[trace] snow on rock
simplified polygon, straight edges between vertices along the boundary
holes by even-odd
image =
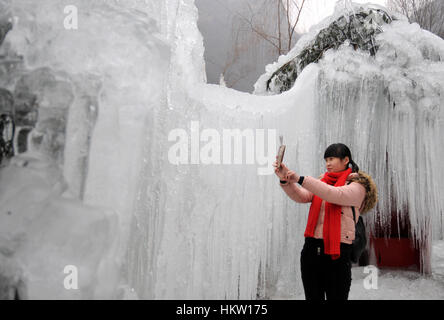
[[[333,22],[326,28],[319,31],[314,39],[297,53],[297,56],[273,73],[266,83],[266,90],[272,93],[280,93],[287,90],[292,87],[297,77],[305,67],[311,63],[317,63],[323,56],[324,52],[330,49],[338,49],[339,46],[345,43],[351,46],[355,49],[360,49],[368,52],[374,56],[379,48],[375,40],[375,36],[382,32],[382,26],[393,21],[393,18],[382,9],[366,6],[356,8],[356,11],[346,12]],[[259,93],[258,89],[255,93]]]
[[[300,39],[288,54],[280,56],[278,61],[266,66],[266,73],[259,78],[255,85],[255,94],[275,94],[289,89],[302,69],[311,62],[318,62],[323,56],[324,51],[329,50],[337,51],[338,47],[343,44],[366,51],[374,55],[380,47],[393,45],[397,49],[397,53],[403,55],[416,52],[415,47],[420,48],[424,56],[417,56],[417,59],[410,62],[415,63],[419,60],[428,59],[435,61],[442,61],[442,44],[438,41],[432,41],[440,38],[435,35],[430,36],[430,32],[420,29],[416,23],[410,28],[407,17],[391,12],[385,8],[374,4],[358,4],[348,1],[338,1],[333,14],[316,25],[312,26],[309,32]],[[402,46],[399,41],[399,37],[405,38],[407,34],[411,35],[412,31],[403,35],[398,32],[407,28],[415,31],[408,47]],[[394,31],[389,27],[396,25]],[[402,62],[402,57],[395,58]],[[377,55],[385,57],[385,53]]]

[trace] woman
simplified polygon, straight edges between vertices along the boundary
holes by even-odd
[[[341,143],[329,145],[324,154],[327,172],[321,176],[320,180],[307,176],[301,176],[286,167],[283,162],[279,168],[276,161],[274,165],[276,174],[280,179],[280,184],[287,195],[296,202],[303,203],[311,202],[307,224],[304,235],[305,243],[301,253],[301,269],[302,279],[306,300],[316,300],[333,299],[347,300],[351,283],[351,262],[350,258],[353,240],[355,239],[355,221],[358,221],[359,215],[370,210],[376,204],[377,198],[376,187],[370,176],[359,170],[358,166],[353,162],[350,150],[347,146]],[[356,208],[354,221],[352,207]]]

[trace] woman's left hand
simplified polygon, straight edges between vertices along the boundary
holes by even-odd
[[[300,176],[298,174],[291,170],[288,170],[286,177],[286,180],[290,182],[295,182],[295,183],[299,181]]]

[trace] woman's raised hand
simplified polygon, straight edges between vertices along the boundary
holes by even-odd
[[[286,180],[290,182],[296,182],[298,181],[300,177],[295,172],[291,170],[288,170],[286,176],[284,180]]]

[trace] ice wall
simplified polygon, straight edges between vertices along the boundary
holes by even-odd
[[[64,198],[61,194],[68,188],[60,169],[52,159],[29,153],[14,157],[9,165],[0,171],[0,293],[0,299],[78,299],[109,298],[114,296],[120,283],[118,263],[114,259],[116,244],[113,238],[118,229],[118,220],[113,211],[106,208],[88,206],[75,199]],[[74,276],[76,289],[71,289],[72,279]]]
[[[303,239],[294,231],[305,222],[304,210],[285,199],[273,175],[258,175],[258,164],[196,165],[175,165],[168,162],[169,133],[176,128],[188,129],[193,121],[199,121],[201,129],[210,128],[221,134],[223,129],[275,129],[284,136],[289,147],[288,162],[310,170],[312,156],[306,151],[300,156],[295,156],[300,150],[310,150],[312,126],[295,111],[313,104],[313,95],[292,99],[312,90],[316,68],[306,74],[306,81],[286,95],[265,99],[214,86],[205,85],[202,38],[196,26],[197,14],[193,1],[102,1],[38,2],[25,0],[1,2],[14,25],[5,42],[5,50],[23,56],[23,73],[38,70],[36,80],[49,73],[69,84],[73,97],[68,106],[64,157],[61,166],[67,185],[57,196],[98,211],[106,210],[118,219],[119,228],[107,248],[91,247],[97,249],[95,259],[102,257],[100,262],[88,265],[84,271],[91,275],[89,287],[82,289],[77,298],[100,297],[122,297],[121,292],[112,291],[119,283],[135,289],[139,298],[252,298],[268,296],[277,291],[289,294],[296,288],[300,290],[297,262],[294,255]],[[86,240],[110,234],[104,229],[94,229],[92,215],[86,210],[75,210],[83,224],[81,238]],[[78,29],[71,30],[64,27],[65,7],[68,3],[78,9]],[[268,142],[276,142],[276,137],[265,132],[265,141],[258,145],[269,159],[269,168],[274,158],[274,145],[267,151]],[[59,297],[60,287],[49,285],[40,296],[38,283],[33,289],[31,297]],[[54,246],[53,253],[64,248],[56,236],[46,242]],[[71,218],[67,215],[60,215],[61,223],[52,225],[55,231]],[[39,224],[49,223],[54,217],[36,215]],[[81,253],[88,245],[77,247],[71,241],[67,246]],[[116,280],[115,265],[120,265],[122,273]],[[50,269],[55,267],[42,259],[39,263]],[[30,151],[38,154],[46,150],[36,147]],[[37,90],[38,99],[45,100],[45,94]],[[287,136],[299,136],[298,140],[287,140]],[[295,109],[294,100],[304,102]],[[108,283],[98,281],[108,277],[112,280]],[[23,268],[34,268],[33,264],[26,263]],[[28,237],[39,239],[32,231]]]
[[[289,163],[300,166],[312,174],[312,121],[309,121],[314,100],[313,90],[316,68],[308,70],[303,81],[292,92],[278,97],[258,97],[205,83],[202,40],[196,25],[197,11],[192,1],[166,1],[165,8],[168,22],[164,24],[165,37],[171,41],[171,61],[168,81],[167,108],[159,108],[147,126],[142,166],[128,252],[128,278],[140,297],[160,299],[179,298],[212,299],[253,299],[277,294],[288,295],[301,290],[297,254],[303,240],[301,226],[305,225],[305,208],[296,206],[285,199],[273,174],[260,176],[257,172],[258,164],[199,164],[173,165],[168,160],[168,150],[175,143],[167,140],[170,131],[184,129],[192,137],[191,122],[196,120],[201,126],[196,130],[211,129],[222,135],[223,129],[238,129],[242,130],[271,129],[284,136],[289,148],[287,155]],[[275,150],[268,150],[265,154],[274,157]]]
[[[59,163],[68,186],[58,197],[69,199],[80,206],[85,205],[100,211],[106,210],[118,220],[119,230],[103,249],[112,249],[111,258],[100,250],[100,243],[91,244],[91,250],[97,249],[95,258],[101,258],[102,264],[89,264],[83,273],[95,275],[89,280],[97,286],[94,290],[80,293],[75,297],[116,297],[116,275],[111,274],[115,264],[121,266],[127,243],[139,161],[144,128],[150,108],[165,106],[166,93],[164,81],[168,72],[169,54],[167,41],[162,38],[158,14],[162,12],[158,1],[94,1],[1,1],[2,17],[9,18],[14,25],[2,47],[2,53],[22,57],[24,62],[20,69],[9,69],[9,84],[12,91],[24,73],[35,73],[33,85],[43,87],[49,82],[40,75],[48,75],[58,81],[64,81],[73,94],[74,99],[68,103],[69,113],[61,120],[66,121],[66,139],[62,136],[56,138],[63,140],[64,150],[63,162]],[[44,90],[34,90],[40,108],[35,131],[39,125],[43,128],[39,136],[45,141],[45,115],[57,113],[61,108],[56,102],[69,99],[56,85]],[[98,237],[107,237],[111,231],[95,229],[93,215],[87,210],[77,210],[79,221],[84,221],[82,237],[91,241]],[[78,29],[66,28],[66,18],[74,6],[78,15]],[[53,287],[53,292],[49,288],[42,297],[60,297],[59,287]],[[45,154],[46,150],[30,143],[29,153]],[[88,247],[72,242],[72,249],[80,252]],[[104,283],[98,284],[98,275],[109,276],[108,284]],[[59,238],[54,237],[54,246],[60,245],[59,250],[64,250]],[[40,223],[49,222],[55,217],[47,214]],[[62,224],[72,218],[67,215],[61,217]],[[34,291],[32,297],[39,298],[38,285]],[[48,262],[47,268],[56,267]],[[45,264],[44,257],[38,263]],[[37,235],[31,233],[30,239]],[[18,193],[16,200],[21,201]],[[48,99],[54,96],[59,99]],[[33,266],[25,265],[24,269]],[[58,210],[50,210],[55,214]]]

